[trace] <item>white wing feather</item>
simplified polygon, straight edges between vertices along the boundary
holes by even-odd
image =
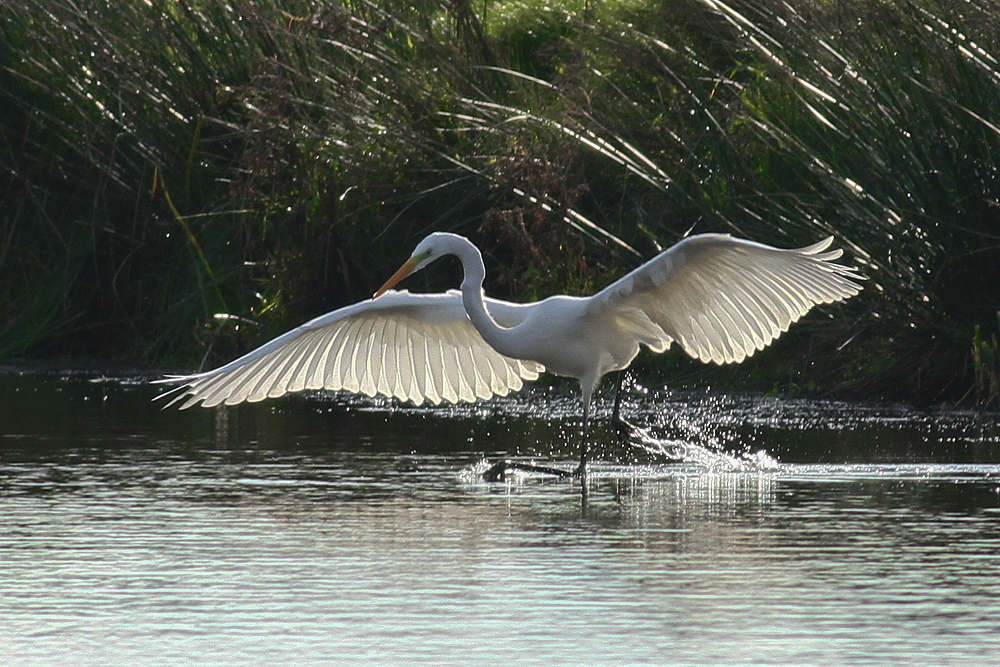
[[[593,296],[592,314],[615,317],[637,341],[660,353],[676,341],[689,355],[705,362],[725,363],[740,362],[768,345],[815,305],[843,300],[858,293],[862,287],[853,281],[863,280],[853,268],[831,263],[842,254],[841,250],[826,251],[832,242],[832,237],[809,247],[787,250],[733,238],[725,234],[706,234],[689,237]]]
[[[470,402],[519,390],[525,380],[534,380],[545,369],[535,362],[513,359],[499,354],[479,335],[466,314],[460,292],[453,290],[443,294],[414,294],[404,291],[391,291],[374,300],[367,300],[318,317],[226,365],[204,373],[166,378],[160,382],[182,385],[168,394],[183,409],[202,403],[204,407],[260,401],[307,389],[346,390],[371,396],[379,394],[417,403]],[[489,313],[503,326],[514,326],[525,319],[530,307],[486,298]]]

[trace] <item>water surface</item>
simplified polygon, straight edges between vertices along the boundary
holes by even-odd
[[[625,444],[601,421],[595,427],[600,457],[588,485],[524,474],[492,485],[476,479],[485,459],[501,453],[570,466],[575,454],[575,399],[571,393],[545,388],[504,401],[447,409],[403,408],[391,402],[312,396],[230,410],[161,411],[143,377],[0,373],[0,664],[23,664],[542,664],[990,664],[1000,656],[1000,417],[969,412],[924,412],[901,406],[859,405],[664,391],[631,397],[628,410],[643,431]]]

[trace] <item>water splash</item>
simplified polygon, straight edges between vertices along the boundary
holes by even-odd
[[[699,435],[704,444],[691,440],[657,438],[647,429],[631,425],[632,435],[630,444],[651,454],[683,463],[691,463],[704,467],[706,471],[715,473],[728,472],[774,472],[782,470],[782,464],[774,457],[764,451],[733,453],[725,450],[724,446],[714,435],[706,433],[703,427],[687,421],[684,425],[688,431]]]

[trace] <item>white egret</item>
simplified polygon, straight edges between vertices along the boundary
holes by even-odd
[[[767,346],[815,305],[843,300],[860,292],[856,269],[831,262],[842,255],[842,250],[829,250],[833,237],[802,249],[781,249],[721,234],[700,234],[683,240],[589,298],[558,295],[522,305],[484,297],[485,268],[479,249],[463,236],[438,232],[424,238],[401,268],[368,300],[322,315],[215,370],[160,381],[181,384],[170,404],[181,402],[182,409],[201,403],[205,407],[253,402],[307,389],[342,390],[393,397],[416,404],[467,401],[508,394],[545,371],[580,380],[583,420],[579,468],[572,474],[585,476],[587,460],[587,427],[592,397],[602,375],[628,367],[642,345],[659,354],[676,342],[687,354],[704,362],[738,363]],[[403,279],[445,255],[456,255],[465,270],[461,290],[429,295],[389,290]],[[486,474],[498,479],[511,464],[501,461]]]

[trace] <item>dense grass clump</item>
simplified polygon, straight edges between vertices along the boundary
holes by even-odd
[[[492,293],[516,298],[592,290],[689,232],[726,231],[780,245],[805,245],[833,233],[870,280],[863,296],[812,317],[746,370],[707,370],[714,382],[750,377],[751,386],[942,400],[973,396],[995,402],[987,366],[1000,303],[997,156],[1000,152],[1000,4],[927,0],[764,3],[697,0],[544,3],[448,2],[388,3],[287,0],[244,2],[150,0],[121,7],[102,2],[31,1],[0,6],[0,355],[98,355],[151,361],[233,353],[325,309],[366,297],[427,230],[448,228],[471,236],[486,252]],[[660,368],[688,378],[689,365],[667,357]],[[435,271],[437,288],[456,277]]]

